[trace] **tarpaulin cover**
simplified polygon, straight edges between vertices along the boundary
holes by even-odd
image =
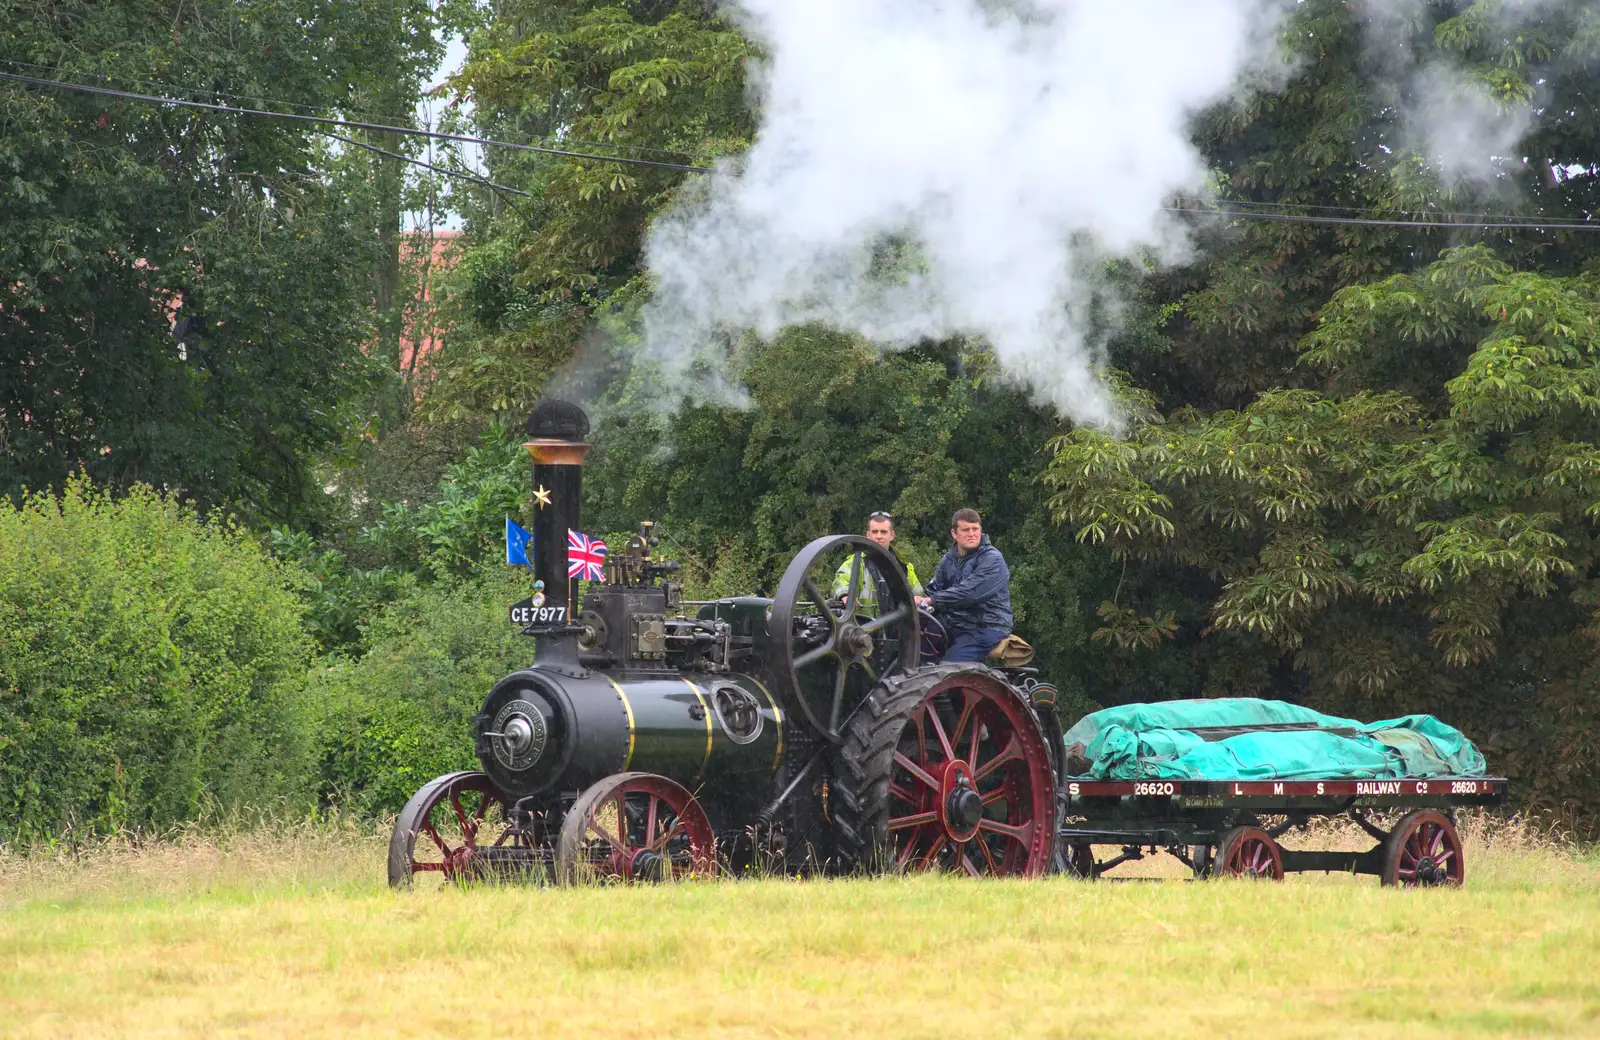
[[[1086,716],[1065,734],[1069,763],[1082,778],[1106,780],[1172,779],[1237,780],[1337,778],[1369,779],[1486,775],[1485,758],[1460,731],[1426,714],[1368,723],[1332,716],[1286,702],[1245,698],[1218,698],[1128,705],[1105,709]]]

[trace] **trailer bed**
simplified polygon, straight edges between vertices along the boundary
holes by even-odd
[[[1100,781],[1068,780],[1065,784],[1069,816],[1074,805],[1103,810],[1111,800],[1131,799],[1133,811],[1157,813],[1182,810],[1240,807],[1282,812],[1300,809],[1319,809],[1342,812],[1349,808],[1492,806],[1503,802],[1509,789],[1509,780],[1497,777],[1440,777],[1424,779],[1334,779],[1267,781],[1201,780]]]
[[[1464,879],[1464,853],[1454,826],[1454,809],[1502,805],[1510,789],[1507,778],[1446,776],[1422,779],[1186,780],[1105,781],[1065,779],[1060,789],[1062,809],[1057,858],[1059,869],[1091,879],[1122,863],[1164,850],[1190,867],[1199,878],[1227,874],[1280,879],[1288,872],[1323,870],[1378,875],[1385,885],[1460,884]],[[1281,835],[1318,817],[1347,816],[1377,842],[1363,852],[1284,850],[1276,841]],[[1404,810],[1389,831],[1368,818],[1368,810]],[[1094,846],[1120,846],[1121,854],[1107,860],[1096,860]]]

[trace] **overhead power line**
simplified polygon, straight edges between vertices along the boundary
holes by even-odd
[[[731,172],[709,167],[599,154],[494,140],[480,137],[298,113],[290,113],[143,94],[111,88],[4,72],[0,72],[0,79],[47,87],[160,105],[393,133],[400,135],[453,141],[570,158],[698,173],[725,174]]]
[[[497,191],[523,197],[534,197],[530,192],[500,184],[467,172],[454,170],[395,152],[330,131],[318,131],[328,137],[388,157],[400,160],[430,171],[451,177],[466,180]]]
[[[523,144],[473,136],[300,113],[292,113],[187,100],[0,71],[1,80],[167,106],[326,125],[473,144],[592,161],[706,174],[733,175],[731,170]],[[1164,208],[1169,212],[1221,218],[1294,223],[1436,229],[1510,230],[1514,229],[1600,231],[1600,223],[1538,219],[1495,214],[1466,215],[1485,219],[1431,220],[1315,215],[1226,208],[1231,205],[1256,206],[1252,203],[1223,201],[1217,209],[1172,206]],[[519,191],[456,172],[438,170],[448,175],[465,177],[497,190]],[[349,142],[434,169],[438,168],[355,140]]]
[[[1299,214],[1238,211],[1225,208],[1229,203],[1224,202],[1221,209],[1209,210],[1181,207],[1164,207],[1168,212],[1221,218],[1331,225],[1379,226],[1434,229],[1508,229],[1600,231],[1600,223],[1568,221],[1546,221],[1529,218],[1514,218],[1506,217],[1496,220],[1463,220],[1455,221],[1319,216]]]
[[[266,104],[313,113],[319,111],[316,107],[286,100],[258,95],[227,92],[121,75],[95,73],[94,77],[108,83],[117,82],[180,92],[189,95],[201,95],[215,99],[253,100],[258,104]],[[564,138],[564,143],[576,147],[613,148],[636,152],[683,156],[688,154],[683,151],[617,142],[598,142]],[[18,68],[30,68],[53,74],[59,80],[60,74],[72,72],[56,66],[10,59],[0,59],[0,63]],[[369,111],[342,109],[348,114],[367,116],[376,114]]]

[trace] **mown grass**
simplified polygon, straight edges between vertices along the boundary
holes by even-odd
[[[76,856],[0,854],[0,1034],[22,1037],[541,1036],[1115,1036],[1448,1037],[1482,1035],[1600,1035],[1600,859],[1518,827],[1469,826],[1469,885],[1460,891],[1382,891],[1373,880],[1312,875],[1281,883],[1085,883],[1064,879],[987,883],[932,877],[862,881],[741,881],[617,889],[485,889],[394,894],[382,887],[383,836],[352,828],[300,827],[189,839],[142,848],[111,844]]]

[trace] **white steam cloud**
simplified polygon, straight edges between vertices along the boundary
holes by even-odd
[[[1447,183],[1465,180],[1490,181],[1496,176],[1499,164],[1512,155],[1533,121],[1533,112],[1529,105],[1502,106],[1490,97],[1483,84],[1445,65],[1431,65],[1418,75],[1414,84],[1415,101],[1406,111],[1407,129],[1419,143],[1423,156],[1435,165]]]
[[[1433,14],[1427,0],[1365,0],[1361,9],[1366,20],[1366,53],[1378,71],[1378,83],[1392,93],[1392,106],[1399,115],[1401,133],[1396,143],[1417,154],[1447,187],[1466,182],[1492,186],[1508,166],[1521,163],[1518,147],[1534,121],[1534,104],[1498,102],[1491,94],[1489,83],[1468,73],[1455,55],[1432,45]],[[1493,33],[1513,38],[1525,25],[1564,6],[1578,6],[1570,0],[1506,0],[1477,14]]]
[[[1185,255],[1186,237],[1163,208],[1174,193],[1202,190],[1206,171],[1186,132],[1196,110],[1229,96],[1244,71],[1265,65],[1280,5],[1268,0],[741,0],[737,8],[770,57],[755,76],[762,126],[738,177],[710,177],[653,227],[647,257],[657,287],[645,314],[646,349],[672,393],[703,397],[729,385],[719,360],[725,335],[747,328],[766,338],[791,325],[818,321],[890,348],[957,334],[986,337],[1006,374],[1076,421],[1116,425],[1116,410],[1098,376],[1085,313],[1099,259],[1145,253],[1169,262]]]

